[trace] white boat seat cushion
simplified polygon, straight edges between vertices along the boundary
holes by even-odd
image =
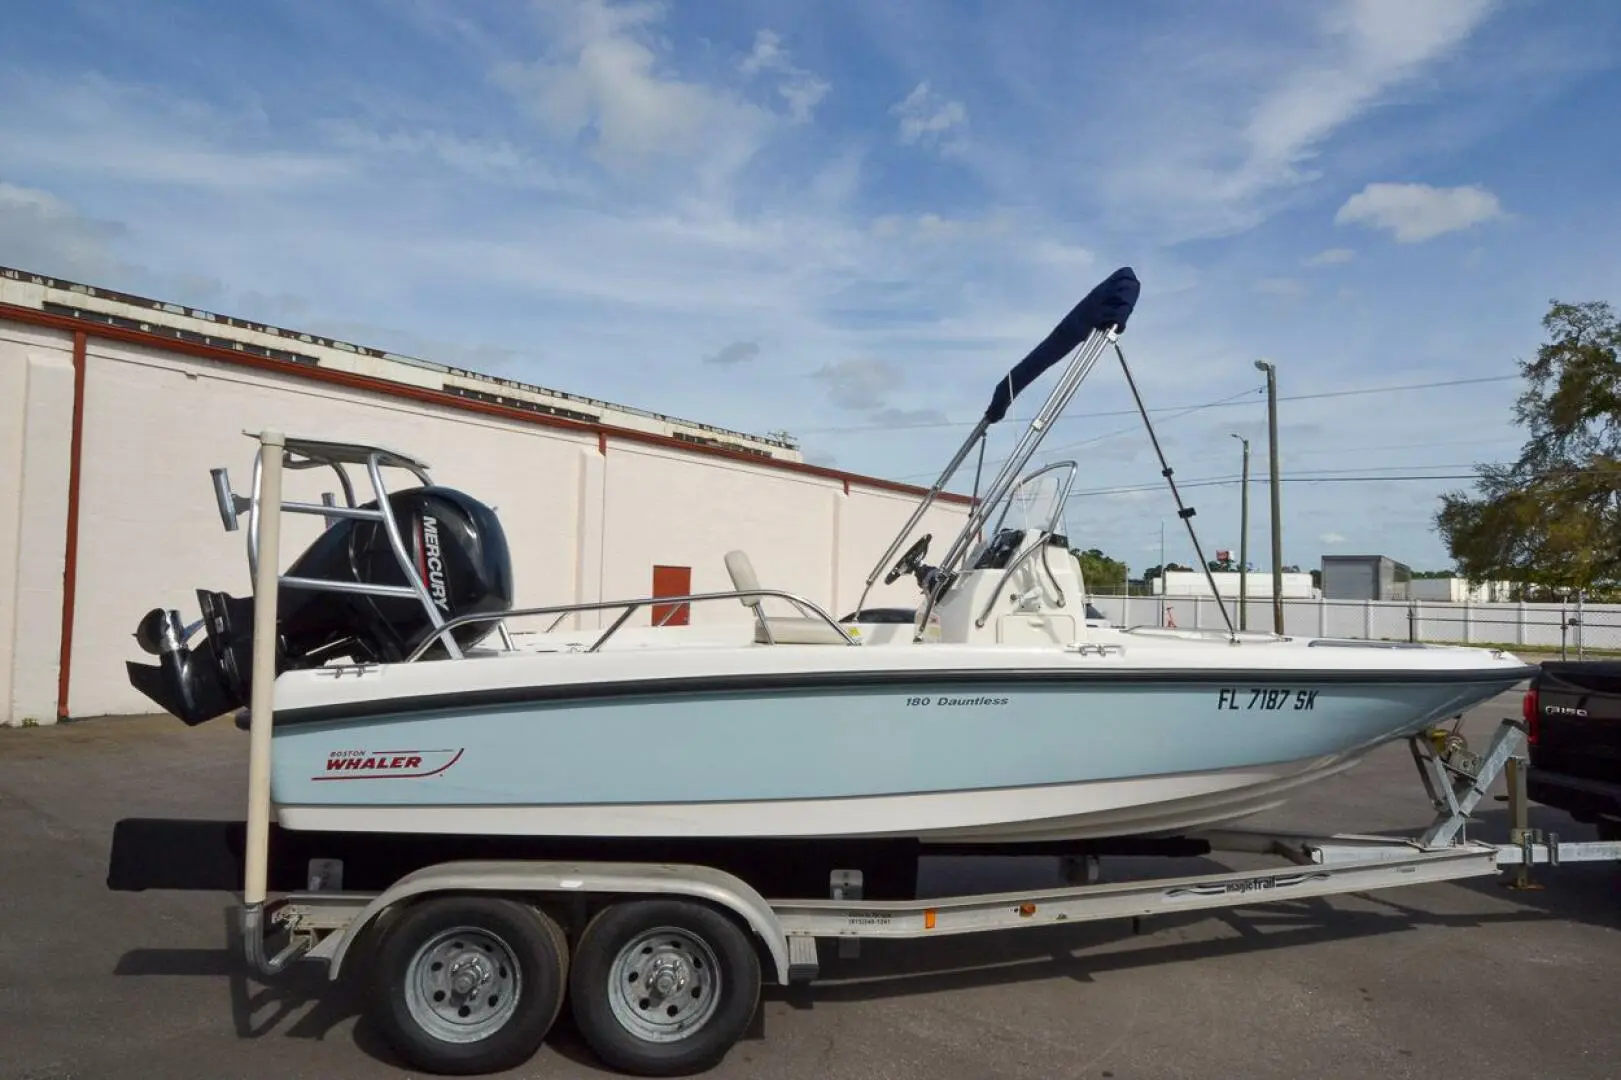
[[[767,643],[773,639],[778,644],[833,644],[848,645],[850,640],[843,633],[819,618],[797,617],[773,617],[768,619],[771,636],[769,640],[760,621],[756,620],[754,639],[756,643]]]
[[[762,644],[849,644],[850,639],[838,629],[821,619],[812,617],[778,617],[765,615],[762,595],[749,595],[750,590],[760,589],[760,583],[747,554],[740,550],[732,550],[725,555],[724,560],[735,590],[744,594],[739,599],[745,606],[753,609],[755,616],[754,642]]]

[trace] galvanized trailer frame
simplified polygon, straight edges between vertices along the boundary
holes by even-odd
[[[863,939],[923,938],[1220,908],[1486,876],[1514,868],[1514,884],[1527,885],[1532,864],[1621,859],[1621,843],[1564,843],[1526,828],[1523,773],[1514,754],[1526,729],[1519,719],[1504,719],[1483,754],[1473,754],[1457,735],[1411,739],[1413,759],[1436,811],[1430,826],[1410,838],[1353,835],[1309,836],[1227,829],[1199,834],[1213,850],[1279,856],[1280,867],[1108,883],[1097,882],[1095,859],[1070,867],[1082,883],[1056,888],[895,901],[863,901],[858,871],[834,871],[826,898],[766,898],[736,875],[703,865],[590,861],[452,861],[420,868],[378,892],[343,891],[341,866],[315,859],[309,867],[309,889],[269,898],[266,887],[277,587],[330,588],[418,598],[452,658],[462,654],[414,575],[388,504],[380,469],[397,466],[428,483],[427,465],[404,454],[365,444],[291,438],[273,429],[250,434],[259,442],[251,499],[232,495],[224,470],[215,470],[215,489],[227,529],[244,510],[250,518],[248,545],[255,594],[246,852],[240,917],[246,957],[257,972],[272,977],[297,960],[323,963],[336,980],[361,937],[387,923],[387,916],[430,901],[472,897],[521,898],[541,913],[585,910],[589,918],[633,901],[680,900],[722,913],[751,938],[763,961],[752,976],[756,987],[767,976],[784,985],[814,982],[820,974],[819,942],[832,941],[847,955]],[[371,586],[290,578],[278,574],[280,522],[282,512],[381,520],[413,586]],[[1469,817],[1507,767],[1515,826],[1512,843],[1494,844],[1467,839]],[[282,469],[324,466],[338,470],[348,505],[283,502]],[[364,466],[378,498],[377,511],[358,506],[342,465]],[[628,1071],[658,1072],[658,1062],[626,1052],[611,1061]],[[802,598],[760,590],[808,607],[835,626],[830,616]],[[657,973],[673,986],[674,967]],[[558,950],[572,947],[556,929]],[[622,626],[632,606],[603,635]]]

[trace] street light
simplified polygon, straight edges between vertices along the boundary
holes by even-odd
[[[1271,531],[1274,629],[1280,636],[1285,631],[1282,602],[1282,560],[1279,461],[1278,457],[1276,371],[1274,364],[1264,360],[1255,360],[1255,367],[1265,373],[1267,382],[1270,472]]]
[[[1250,456],[1249,439],[1236,433],[1232,433],[1232,437],[1240,440],[1243,446],[1241,496],[1241,514],[1239,606],[1239,626],[1241,630],[1247,629],[1247,537],[1249,462]]]

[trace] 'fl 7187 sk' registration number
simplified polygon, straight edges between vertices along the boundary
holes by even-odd
[[[1218,693],[1218,708],[1226,710],[1314,710],[1318,690],[1292,690],[1280,688],[1253,688],[1243,689],[1223,688]]]

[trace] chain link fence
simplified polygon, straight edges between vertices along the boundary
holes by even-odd
[[[1566,603],[1505,603],[1331,600],[1322,598],[1287,598],[1282,602],[1285,634],[1306,636],[1520,647],[1580,659],[1588,656],[1621,655],[1621,604],[1586,604],[1574,599]],[[1088,599],[1112,623],[1120,625],[1172,625],[1191,628],[1226,628],[1216,600],[1208,596],[1157,596],[1098,593]],[[1252,630],[1271,631],[1275,623],[1271,599],[1249,598],[1243,624]],[[1241,619],[1237,598],[1228,596],[1223,599],[1236,626]]]

